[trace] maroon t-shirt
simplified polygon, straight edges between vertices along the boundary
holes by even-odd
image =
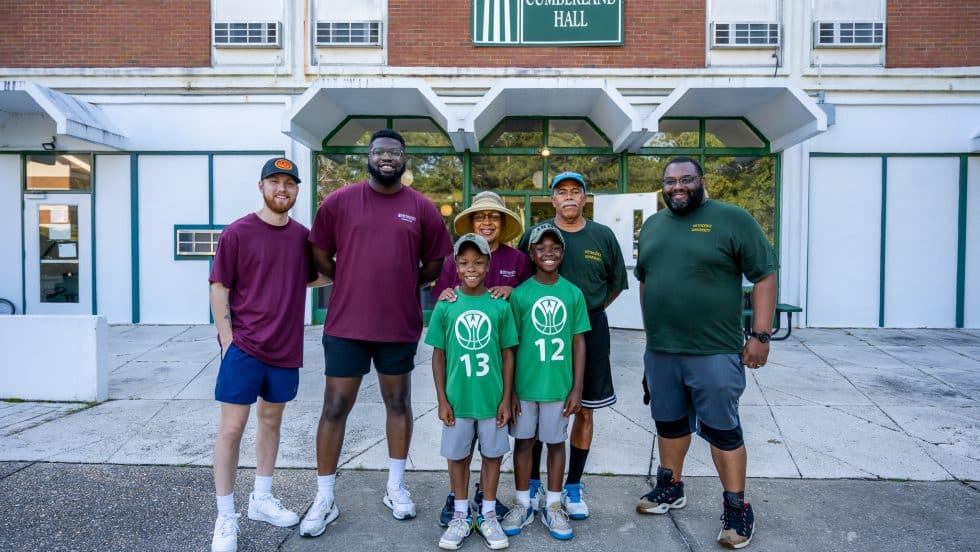
[[[388,195],[375,192],[366,181],[346,186],[329,194],[318,209],[308,238],[313,244],[335,258],[336,269],[323,332],[334,337],[381,342],[416,342],[421,335],[422,320],[419,299],[419,264],[443,258],[452,251],[452,243],[442,218],[434,204],[417,190],[405,187],[395,194]]]
[[[303,225],[291,219],[285,226],[275,226],[267,223],[253,212],[237,220],[223,230],[219,240],[209,281],[219,282],[230,290],[229,298],[234,342],[241,350],[269,365],[288,368],[300,368],[303,363],[303,333],[306,284],[316,278],[307,238],[308,232]]]
[[[501,244],[496,251],[492,251],[489,268],[484,281],[484,286],[489,289],[496,286],[503,286],[516,287],[532,276],[534,272],[528,255],[506,245]],[[448,288],[453,288],[460,284],[454,258],[450,256],[446,258],[441,272],[432,289],[432,296],[437,299],[441,292]]]

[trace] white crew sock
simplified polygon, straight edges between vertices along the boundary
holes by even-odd
[[[530,489],[524,490],[515,490],[516,499],[518,503],[527,508],[531,507],[530,506]]]
[[[549,509],[551,505],[560,501],[561,493],[560,491],[552,491],[548,490],[546,496],[546,505]]]
[[[262,476],[256,475],[255,478],[253,491],[255,496],[258,498],[266,496],[271,496],[272,492],[271,492],[273,476]]]
[[[323,476],[317,475],[317,498],[324,498],[328,504],[334,501],[334,487],[336,479],[336,473]]]
[[[454,500],[454,511],[462,513],[465,515],[469,514],[468,499],[464,499],[462,500]]]
[[[486,516],[488,513],[495,512],[496,504],[496,500],[488,500],[484,499],[482,503],[482,515]]]
[[[389,470],[387,486],[390,489],[396,489],[404,484],[404,473],[407,462],[407,459],[401,459],[389,458],[388,462],[389,466]]]
[[[217,510],[219,516],[226,515],[232,515],[235,513],[234,498],[234,494],[233,492],[225,496],[216,496]]]

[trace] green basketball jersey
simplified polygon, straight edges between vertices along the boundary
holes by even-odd
[[[521,339],[517,352],[514,385],[517,396],[522,400],[543,402],[564,401],[572,388],[573,380],[572,345],[573,336],[591,330],[584,296],[580,289],[563,277],[559,277],[558,281],[552,285],[541,284],[532,278],[515,288],[510,298],[510,304]]]
[[[503,395],[502,359],[501,350],[517,345],[518,340],[515,322],[507,301],[500,299],[493,299],[488,292],[476,297],[458,291],[456,302],[439,301],[432,313],[424,343],[446,351],[446,395],[456,418],[488,419],[496,417],[498,407]]]

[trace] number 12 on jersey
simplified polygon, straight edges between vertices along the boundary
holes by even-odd
[[[489,364],[489,355],[485,353],[476,353],[476,362],[478,370],[476,372],[475,377],[481,377],[487,375],[490,369]],[[469,354],[465,354],[460,357],[460,361],[465,365],[466,373],[467,377],[473,377],[471,358]]]
[[[551,344],[555,346],[550,359],[552,361],[560,361],[564,360],[563,351],[565,343],[561,338],[551,338]],[[541,338],[534,341],[534,344],[538,347],[540,355],[540,361],[544,363],[547,359],[547,345],[544,338]]]

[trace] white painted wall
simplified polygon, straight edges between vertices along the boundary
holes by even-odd
[[[887,172],[885,283],[885,327],[955,327],[959,158],[889,158]]]
[[[22,286],[23,265],[22,260],[22,232],[21,189],[22,185],[21,166],[21,158],[18,154],[0,155],[0,236],[4,237],[0,241],[0,297],[13,302],[18,313],[23,313]]]
[[[130,323],[132,319],[132,277],[130,155],[97,155],[95,159],[95,241],[96,261],[95,272],[97,292],[97,313],[106,317],[109,323],[116,324]]]
[[[898,153],[969,152],[970,139],[977,133],[977,126],[980,119],[980,105],[848,105],[846,97],[828,98],[829,103],[836,103],[836,123],[823,133],[810,140],[807,147],[816,152],[843,152]]]
[[[261,194],[257,187],[262,167],[267,160],[274,156],[215,155],[214,160],[214,223],[227,225],[248,213],[257,211],[262,205]]]
[[[161,323],[172,324],[209,322],[208,282],[209,264],[206,260],[174,260],[174,224],[206,224],[208,220],[208,182],[207,157],[203,155],[187,156],[158,156],[144,155],[139,158],[139,219],[140,312],[141,323]]]
[[[0,363],[0,398],[17,398],[27,400],[71,401],[105,401],[108,397],[108,326],[104,317],[87,315],[26,315],[0,318],[0,350],[4,350],[4,362]]]
[[[845,327],[874,327],[878,325],[879,301],[881,179],[881,158],[810,158],[808,257],[808,295],[804,315],[808,326]]]
[[[980,328],[980,157],[972,157],[968,159],[967,212],[966,265],[965,275],[964,326],[970,328]]]

